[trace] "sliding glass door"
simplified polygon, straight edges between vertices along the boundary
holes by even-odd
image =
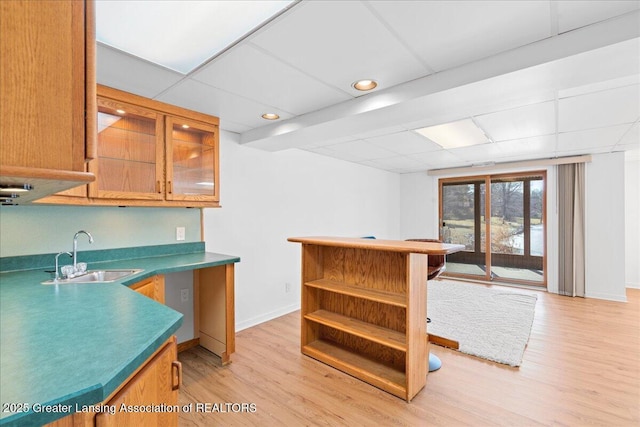
[[[453,276],[545,286],[545,225],[544,221],[545,201],[545,172],[529,174],[489,175],[466,178],[440,180],[440,214],[441,222],[440,237],[443,241],[465,245],[465,250],[447,257],[447,274]]]

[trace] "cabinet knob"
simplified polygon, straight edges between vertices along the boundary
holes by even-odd
[[[156,183],[156,191],[157,193],[161,193],[161,184],[160,180],[157,180]]]
[[[167,190],[169,194],[172,194],[172,181],[168,181],[167,184],[167,188],[168,186]]]

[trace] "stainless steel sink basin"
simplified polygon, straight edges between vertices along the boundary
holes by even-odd
[[[46,285],[55,284],[80,283],[105,283],[112,282],[123,279],[132,275],[145,271],[141,269],[121,269],[115,270],[88,270],[85,274],[71,278],[55,280],[49,280],[41,283]]]

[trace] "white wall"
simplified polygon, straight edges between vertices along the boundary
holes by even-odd
[[[438,213],[438,177],[429,176],[426,172],[420,172],[401,175],[401,202],[400,239],[417,238],[438,238],[438,226],[439,222]]]
[[[594,155],[592,162],[587,164],[586,171],[586,277],[585,292],[587,297],[606,299],[620,301],[626,301],[625,279],[625,229],[624,152]]]
[[[182,324],[176,333],[178,343],[182,343],[194,338],[194,322],[193,299],[193,270],[165,274],[165,304],[184,315]],[[188,295],[187,301],[183,301],[181,293],[185,289]]]
[[[272,153],[240,145],[236,133],[221,132],[221,209],[204,209],[204,230],[207,251],[241,256],[241,262],[236,265],[236,329],[240,330],[297,309],[300,305],[300,244],[287,242],[287,237],[322,235],[345,236],[361,236],[374,235],[379,238],[399,238],[400,176],[395,174],[295,149]],[[290,285],[291,291],[286,293],[286,284]]]
[[[640,288],[640,150],[636,150],[625,153],[625,241],[625,281],[627,287]]]

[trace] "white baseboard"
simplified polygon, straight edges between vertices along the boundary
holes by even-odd
[[[626,287],[629,288],[640,289],[640,283],[626,283]]]
[[[284,315],[300,309],[300,303],[295,303],[261,315],[236,323],[236,332],[249,328]]]
[[[603,293],[586,293],[585,296],[587,298],[592,298],[612,301],[623,302],[627,302],[627,300],[626,295],[609,294]]]

